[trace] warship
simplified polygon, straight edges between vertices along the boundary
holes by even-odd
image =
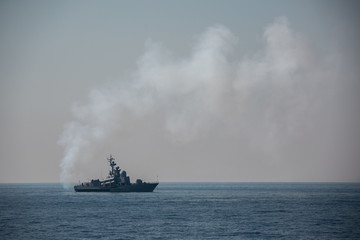
[[[77,192],[153,192],[153,191],[159,183],[157,182],[150,183],[144,182],[140,179],[137,179],[135,183],[130,183],[130,178],[125,171],[120,169],[118,165],[116,168],[116,164],[111,154],[108,159],[111,169],[109,172],[109,176],[102,180],[96,179],[89,182],[85,182],[78,185],[74,186],[74,190]]]

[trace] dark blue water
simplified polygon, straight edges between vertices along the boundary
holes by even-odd
[[[76,193],[72,189],[64,190],[60,184],[0,184],[0,239],[166,239],[360,239],[360,184],[329,183],[182,183],[160,183],[153,193]]]

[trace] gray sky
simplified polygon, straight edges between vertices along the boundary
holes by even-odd
[[[360,9],[357,1],[211,1],[0,1],[0,182],[50,182],[86,180],[92,178],[105,177],[107,170],[106,158],[111,152],[121,167],[134,179],[140,177],[149,180],[172,181],[360,181],[360,116],[359,45],[358,13]]]

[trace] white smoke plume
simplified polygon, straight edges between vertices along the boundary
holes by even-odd
[[[153,152],[163,152],[166,157],[182,150],[173,150],[182,146],[189,151],[218,145],[220,153],[229,152],[229,159],[268,159],[275,162],[283,161],[287,158],[306,159],[313,158],[324,159],[333,154],[326,149],[328,130],[337,127],[332,119],[337,118],[336,105],[337,70],[334,63],[318,56],[303,37],[291,29],[287,18],[281,17],[266,27],[263,36],[263,47],[251,56],[243,56],[238,50],[238,43],[241,39],[224,26],[218,25],[205,30],[187,58],[178,58],[159,44],[152,42],[147,42],[145,54],[139,59],[137,69],[127,81],[122,80],[91,92],[88,104],[74,106],[73,111],[75,120],[67,124],[59,142],[65,147],[64,157],[61,161],[61,181],[66,182],[76,180],[74,173],[78,173],[80,165],[93,161],[94,156],[104,157],[104,152],[125,142],[138,144],[137,151],[141,152],[143,147],[145,152],[155,154],[154,159],[159,156]],[[228,148],[220,145],[232,142]],[[172,149],[170,154],[166,152],[165,147]],[[209,150],[209,155],[214,154],[216,150]],[[200,165],[208,160],[198,160]],[[200,154],[200,158],[211,157]],[[205,143],[209,138],[213,143]],[[235,169],[242,164],[234,164]],[[183,155],[174,158],[179,160]],[[196,168],[196,163],[191,164]]]

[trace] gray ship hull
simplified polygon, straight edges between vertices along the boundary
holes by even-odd
[[[138,184],[134,183],[134,184],[125,185],[109,186],[92,186],[80,185],[74,186],[74,190],[77,192],[153,192],[156,187],[159,183],[144,183]]]

